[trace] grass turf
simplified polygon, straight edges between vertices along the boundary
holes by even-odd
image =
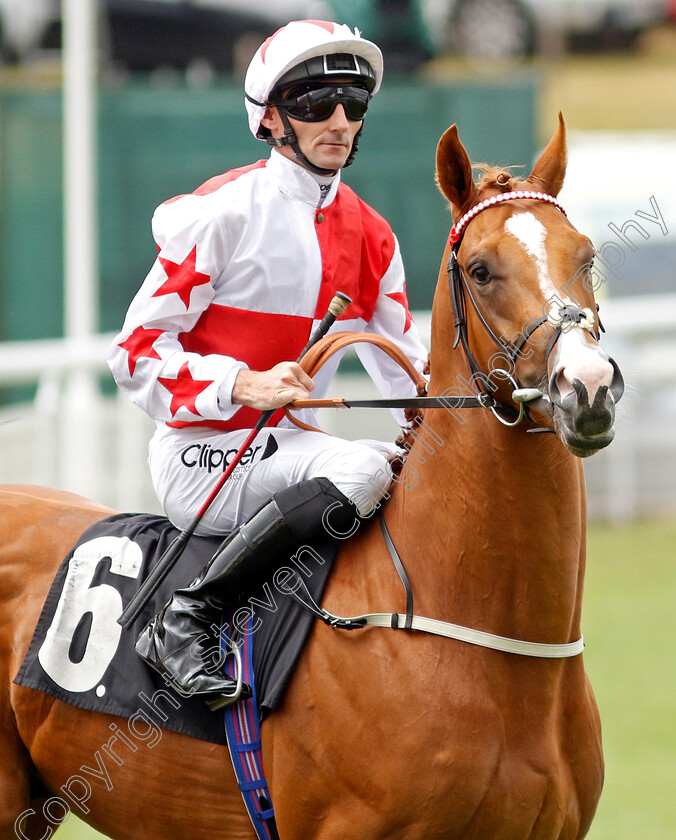
[[[676,835],[676,673],[673,643],[676,633],[676,521],[646,522],[623,529],[596,526],[590,529],[583,624],[587,645],[585,660],[601,711],[606,762],[606,782],[596,819],[588,836],[592,840],[634,840],[638,835],[655,840],[669,840]]]

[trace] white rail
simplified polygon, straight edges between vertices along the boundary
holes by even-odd
[[[159,510],[149,480],[146,463],[147,442],[153,430],[152,421],[112,389],[102,389],[99,384],[109,377],[104,359],[112,334],[90,338],[7,343],[0,345],[0,386],[35,385],[35,397],[29,402],[9,404],[0,409],[0,482],[44,484],[78,492],[121,510]],[[586,461],[590,516],[621,522],[652,513],[676,512],[676,294],[604,301],[600,312],[607,331],[603,344],[621,366],[629,388],[618,408],[617,433],[613,446]],[[350,437],[392,437],[397,428],[385,412],[326,412],[321,417],[327,430]],[[370,381],[362,376],[342,375],[337,380],[333,393],[355,397],[371,391]],[[430,313],[417,313],[416,319],[424,339],[429,339]]]

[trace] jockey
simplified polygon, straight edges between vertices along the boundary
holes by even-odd
[[[353,298],[339,328],[377,333],[394,341],[421,372],[427,355],[408,310],[399,245],[388,224],[341,182],[340,170],[354,160],[367,106],[382,80],[382,56],[378,47],[344,25],[321,21],[294,21],[263,42],[250,63],[245,80],[245,102],[252,134],[272,147],[268,158],[213,178],[192,193],[169,200],[156,209],[152,224],[159,256],[129,308],[123,328],[110,347],[109,366],[121,390],[156,421],[158,427],[150,445],[149,464],[156,493],[169,519],[182,530],[192,519],[264,409],[276,409],[294,400],[324,395],[339,361],[334,356],[312,380],[294,360],[338,289]],[[388,459],[397,451],[393,444],[374,441],[347,441],[292,426],[279,409],[252,444],[201,521],[197,534],[232,534],[194,583],[178,592],[140,636],[136,650],[143,659],[186,693],[231,694],[234,686],[214,665],[213,626],[218,627],[225,590],[241,587],[244,575],[271,571],[324,530],[323,513],[331,507],[331,527],[343,535],[377,506],[393,479]],[[387,355],[367,344],[357,350],[364,366],[384,397],[414,397],[415,389],[407,376]]]

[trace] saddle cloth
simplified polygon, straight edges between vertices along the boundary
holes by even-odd
[[[116,620],[146,575],[179,532],[165,518],[147,514],[119,514],[95,523],[84,533],[62,563],[49,592],[27,654],[14,682],[41,691],[77,707],[143,721],[206,741],[226,744],[222,715],[211,713],[202,698],[184,696],[141,661],[133,649],[136,639],[149,620],[166,605],[174,590],[191,583],[222,542],[216,537],[191,537],[183,554],[129,630],[123,630]],[[268,578],[249,585],[247,592],[233,593],[226,606],[236,625],[243,627],[246,615],[250,618],[249,631],[255,633],[253,665],[256,676],[257,705],[262,719],[279,706],[314,619],[287,594],[294,586],[294,573],[302,579],[316,601],[322,596],[334,558],[335,546],[329,538],[324,542],[303,549],[292,558],[280,557],[279,570]]]

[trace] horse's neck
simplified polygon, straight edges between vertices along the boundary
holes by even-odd
[[[584,486],[580,462],[567,452],[555,436],[526,434],[524,426],[506,429],[486,410],[476,408],[463,411],[461,423],[457,415],[441,409],[428,411],[391,504],[393,509],[388,516],[407,561],[415,567],[416,611],[505,635],[545,642],[565,642],[579,632],[584,556],[585,512]],[[433,355],[430,393],[441,393],[455,380],[454,373],[467,377],[466,362],[457,350],[440,366],[444,386],[436,381]]]

